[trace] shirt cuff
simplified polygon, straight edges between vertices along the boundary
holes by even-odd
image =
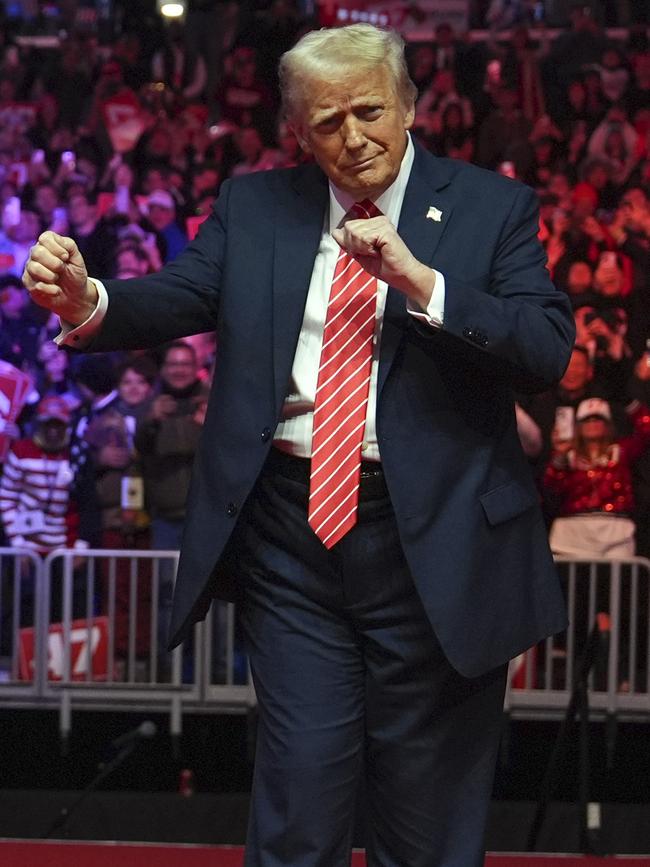
[[[435,283],[431,298],[425,311],[407,299],[407,311],[415,318],[420,321],[437,330],[442,329],[444,318],[445,292],[445,278],[439,271],[432,269],[435,276]]]
[[[108,304],[108,294],[102,282],[94,278],[90,278],[98,291],[98,300],[94,311],[84,322],[76,327],[60,319],[61,332],[54,338],[54,342],[60,346],[66,346],[81,349],[85,348],[97,334],[106,315]]]

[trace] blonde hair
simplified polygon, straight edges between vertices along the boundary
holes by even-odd
[[[339,28],[325,29],[310,32],[303,36],[296,45],[282,56],[279,67],[279,77],[284,115],[291,120],[295,119],[301,108],[301,102],[304,96],[304,78],[310,76],[325,80],[334,76],[342,70],[377,68],[385,64],[392,76],[396,93],[406,109],[413,105],[417,91],[409,76],[404,55],[404,41],[394,30],[381,29],[369,24],[360,23]]]

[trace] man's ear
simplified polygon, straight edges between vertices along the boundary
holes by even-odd
[[[411,129],[413,125],[415,117],[415,105],[413,101],[406,111],[404,119],[404,126],[405,130]]]
[[[288,124],[293,131],[300,146],[304,153],[311,154],[312,150],[305,136],[304,127],[298,121],[288,121]]]

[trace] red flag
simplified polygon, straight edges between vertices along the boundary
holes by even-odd
[[[146,126],[146,113],[142,108],[135,94],[129,88],[124,88],[102,104],[102,115],[115,153],[126,153],[135,147]]]
[[[29,376],[7,362],[0,360],[0,420],[4,423],[15,423],[24,405],[27,395],[32,387],[32,382]],[[10,442],[10,438],[0,432],[0,463],[6,456]]]

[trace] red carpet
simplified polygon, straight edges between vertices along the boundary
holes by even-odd
[[[165,846],[152,844],[141,845],[120,843],[64,843],[40,841],[0,841],[0,863],[5,867],[98,867],[142,867],[148,862],[156,867],[243,867],[243,853],[240,847]],[[650,856],[606,858],[606,859],[556,855],[489,855],[485,867],[639,867],[650,864]],[[359,853],[353,857],[352,867],[365,867],[365,858]]]

